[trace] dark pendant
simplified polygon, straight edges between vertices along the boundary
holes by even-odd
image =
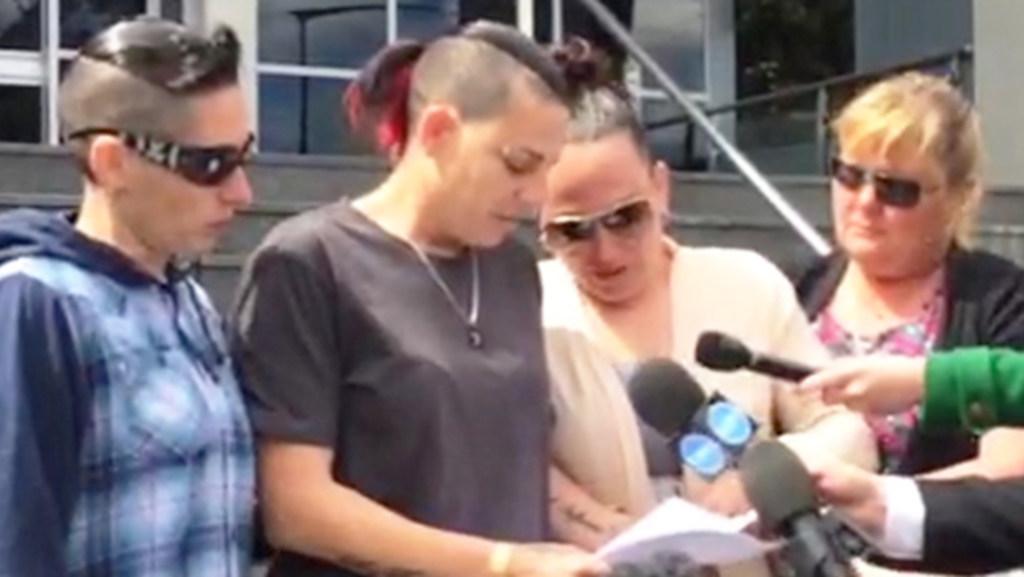
[[[468,327],[467,331],[468,337],[468,342],[471,348],[477,349],[481,349],[484,343],[482,333],[475,327]]]

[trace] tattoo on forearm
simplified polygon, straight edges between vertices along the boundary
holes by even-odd
[[[608,532],[609,528],[603,526],[596,521],[588,517],[584,511],[568,503],[562,503],[556,498],[551,498],[551,504],[556,510],[560,514],[570,523],[580,526],[586,529],[599,534],[604,534]]]
[[[419,570],[391,567],[375,562],[350,556],[343,556],[336,559],[336,563],[363,575],[375,577],[425,577],[427,573]]]

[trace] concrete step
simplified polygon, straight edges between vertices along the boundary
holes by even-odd
[[[286,155],[256,155],[248,171],[257,198],[228,231],[214,255],[205,261],[204,281],[222,306],[230,301],[239,268],[245,257],[276,222],[294,213],[347,196],[355,196],[373,188],[384,176],[386,165],[375,159],[356,157],[323,158]],[[674,175],[671,207],[676,219],[670,232],[687,244],[743,247],[756,250],[785,268],[811,257],[809,249],[760,196],[740,178],[732,174],[679,173]],[[24,206],[47,208],[71,208],[78,203],[81,183],[73,158],[64,150],[47,147],[0,144],[0,210]],[[985,199],[977,244],[1024,263],[1024,190],[992,190]],[[829,184],[825,177],[775,176],[769,178],[795,207],[829,238],[830,216]],[[524,238],[533,239],[536,232],[523,231]]]
[[[727,246],[754,250],[772,260],[785,271],[794,271],[814,258],[811,250],[791,231],[778,224],[750,222],[746,223],[724,222],[718,219],[694,218],[681,217],[669,230],[673,237],[690,246]],[[238,283],[240,271],[249,252],[224,251],[223,242],[220,250],[202,259],[199,269],[199,277],[222,311],[228,310]],[[523,229],[520,233],[523,239],[528,241],[536,236],[534,231]],[[232,228],[238,229],[250,226],[247,215]],[[538,259],[544,257],[543,251],[537,248]]]
[[[383,177],[386,167],[379,159],[367,157],[316,157],[274,154],[261,154],[254,157],[248,170],[258,203],[326,203],[343,196],[355,196],[373,188]],[[766,201],[738,176],[726,173],[676,173],[674,179],[673,211],[682,215],[712,215],[742,220],[750,218],[782,222]],[[73,159],[65,149],[34,145],[0,144],[0,192],[22,192],[36,194],[79,194],[81,182]],[[822,177],[773,175],[768,177],[800,212],[817,226],[828,226],[830,221],[828,180]],[[1024,190],[991,190],[986,199],[982,215],[983,223],[1016,224],[1024,221]]]
[[[298,212],[318,206],[318,203],[297,201],[291,202],[260,201],[241,212],[219,243],[217,251],[224,253],[246,253],[256,247],[260,241],[276,223]],[[0,211],[23,207],[31,207],[43,209],[67,210],[76,207],[80,197],[67,194],[36,194],[0,192]]]
[[[307,157],[295,155],[260,154],[254,156],[247,170],[255,195],[261,201],[273,203],[290,202],[323,203],[332,201],[340,197],[357,195],[373,188],[384,175],[385,165],[377,159],[358,157]],[[30,192],[36,194],[78,195],[81,188],[81,178],[72,155],[65,149],[32,145],[0,144],[0,192]]]
[[[678,214],[713,215],[739,219],[749,218],[783,222],[767,201],[738,176],[730,174],[688,173],[676,173],[674,179],[672,210]],[[831,225],[831,201],[829,179],[819,176],[768,175],[768,178],[802,215],[816,226],[823,227]],[[1000,188],[986,191],[980,216],[980,223],[986,225],[1011,225],[1024,224],[1024,189]]]

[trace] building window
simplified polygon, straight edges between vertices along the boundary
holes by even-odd
[[[377,50],[396,38],[432,38],[469,20],[486,17],[514,23],[515,0],[397,0],[361,1],[261,0],[259,7],[259,94],[261,146],[262,151],[307,154],[358,154],[370,151],[366,145],[352,135],[340,113],[341,89],[357,75],[359,69]],[[642,43],[683,87],[701,99],[706,89],[704,62],[705,30],[704,0],[674,0],[669,7],[662,0],[607,0],[609,7],[630,24]],[[571,2],[537,0],[539,39],[562,36],[551,26],[562,25],[571,33],[588,31],[600,41],[611,42],[596,23]],[[644,104],[667,101],[665,95],[646,78],[635,86]],[[563,18],[549,18],[553,6],[563,9]],[[335,131],[333,140],[327,130]]]
[[[635,0],[632,32],[640,44],[679,86],[686,93],[696,102],[706,103],[708,88],[706,61],[707,33],[707,2],[716,0],[676,0],[669,2],[654,0]],[[651,123],[679,115],[681,111],[676,103],[670,100],[665,92],[650,75],[644,72],[638,81],[634,80],[634,89],[638,91],[642,118],[645,123]],[[675,167],[683,167],[690,161],[685,152],[687,132],[684,126],[674,125],[648,132],[648,141],[655,154]]]
[[[354,2],[344,1],[311,3],[307,1],[285,0],[265,0],[259,3],[259,59],[263,62],[301,66],[314,66],[347,69],[356,69],[378,49],[387,42],[386,2]]]
[[[427,39],[454,28],[456,21],[455,0],[381,0],[374,2],[345,0],[312,2],[308,0],[262,0],[259,4],[259,102],[260,148],[265,152],[312,154],[369,154],[372,149],[351,133],[342,113],[341,100],[344,88],[356,77],[361,66],[375,53],[389,42],[399,38]]]
[[[399,8],[397,18],[397,30],[399,37],[423,39],[432,38],[452,31],[457,27],[458,19],[458,13],[457,0],[423,0],[416,2],[398,2]]]
[[[345,119],[341,104],[341,94],[350,82],[338,79],[295,76],[262,75],[259,86],[261,103],[259,122],[261,137],[261,150],[288,153],[319,154],[348,154],[363,155],[372,153],[372,149],[363,140],[353,135]]]
[[[668,3],[661,0],[637,0],[634,9],[633,33],[638,41],[684,90],[694,93],[704,93],[706,88],[705,50],[706,42],[706,17],[705,0],[674,0]],[[644,77],[644,87],[652,89],[658,89],[653,80]]]
[[[92,35],[119,20],[145,14],[180,20],[182,13],[182,0],[109,0],[101,2],[93,0],[2,0],[0,4],[0,141],[58,144],[56,100],[55,96],[62,68],[75,56],[75,51]],[[55,51],[47,52],[44,43],[45,38],[60,39]]]
[[[14,0],[10,1],[0,2],[0,50],[39,50],[41,46],[41,8],[38,0]]]
[[[146,13],[146,0],[124,0],[116,2],[96,2],[88,0],[60,0],[60,47],[66,49],[75,50],[101,30],[123,19]]]
[[[678,85],[694,100],[701,103],[707,102],[708,85],[706,64],[708,8],[707,2],[714,0],[601,0],[605,5]],[[540,39],[582,36],[609,52],[620,67],[627,56],[612,35],[580,4],[571,0],[537,0],[536,28]],[[644,123],[651,123],[676,117],[680,114],[679,108],[650,76],[634,67],[626,66],[623,78],[637,99],[638,109]],[[682,162],[686,130],[680,125],[676,124],[648,133],[648,140],[654,152],[676,166]],[[506,0],[506,12],[515,11],[515,0]],[[552,11],[561,9],[561,19],[551,18]],[[488,0],[462,0],[467,4]],[[493,11],[497,7],[487,3],[487,10]]]
[[[36,143],[41,142],[41,91],[40,87],[24,86],[0,86],[0,141],[5,142]]]

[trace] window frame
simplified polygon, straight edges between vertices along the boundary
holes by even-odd
[[[61,63],[69,61],[75,57],[78,51],[60,48],[60,0],[40,0],[40,16],[41,44],[38,50],[0,50],[0,85],[40,87],[41,126],[42,144],[59,145],[60,141],[57,100]],[[164,5],[164,0],[146,0],[144,14],[157,16],[161,15]]]

